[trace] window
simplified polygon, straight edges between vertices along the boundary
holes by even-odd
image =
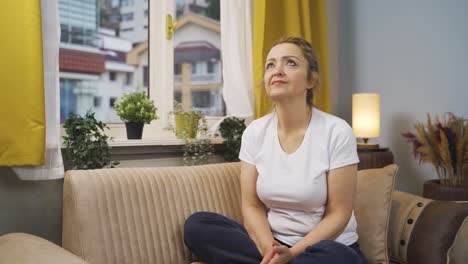
[[[61,25],[61,40],[59,40],[63,43],[68,43],[69,41],[69,34],[68,25],[62,24]]]
[[[193,75],[197,74],[197,63],[196,62],[192,62],[191,64],[192,74]]]
[[[133,73],[127,72],[126,75],[125,84],[128,85],[132,85],[133,79]]]
[[[129,6],[133,5],[133,0],[120,0],[121,2],[120,6],[123,7]]]
[[[214,71],[214,63],[211,61],[207,61],[207,72],[209,73],[213,73]]]
[[[180,32],[176,31],[174,37],[174,97],[178,97],[182,98],[184,108],[195,108],[203,111],[208,116],[225,116],[225,109],[223,99],[221,93],[223,83],[222,83],[220,35],[220,18],[219,1],[176,1],[175,12],[179,21],[183,21],[191,26]],[[185,72],[190,68],[183,65],[191,66],[191,72]],[[190,76],[186,79],[182,76]],[[183,93],[190,93],[188,96]],[[185,34],[180,36],[177,34]],[[188,85],[189,89],[185,89]],[[178,93],[182,93],[181,97]]]
[[[124,21],[132,21],[133,19],[133,13],[125,13],[121,15],[121,20]]]
[[[117,73],[115,72],[109,72],[109,80],[112,81],[116,81],[116,77]]]
[[[71,29],[71,43],[81,45],[79,44],[84,45],[84,39],[83,28],[74,26],[72,26]]]
[[[117,98],[115,97],[111,97],[109,101],[109,106],[112,108],[114,108]]]
[[[181,68],[181,64],[174,64],[174,74],[176,75],[180,75],[182,71]]]
[[[95,96],[94,99],[94,107],[100,107],[101,105],[102,99],[103,98],[99,96]]]
[[[116,23],[120,22],[120,14],[111,14],[109,17],[109,22],[112,23]]]
[[[211,93],[208,91],[195,91],[193,92],[192,93],[192,103],[193,107],[197,108],[210,107],[211,105]]]
[[[71,111],[83,115],[90,109],[95,112],[97,119],[109,124],[123,124],[111,106],[126,93],[138,90],[148,92],[149,86],[144,87],[142,78],[135,77],[142,75],[143,66],[148,67],[148,51],[140,52],[140,45],[148,39],[148,30],[143,31],[142,27],[149,24],[148,17],[144,17],[144,10],[148,10],[148,3],[141,5],[144,1],[140,1],[126,0],[59,0],[58,4],[61,35],[60,40],[59,72],[60,80],[60,111],[61,123],[67,118]],[[127,21],[121,22],[121,16]]]
[[[181,0],[156,0],[152,1],[138,0],[86,0],[86,5],[84,0],[60,0],[59,5],[62,44],[74,45],[61,45],[60,67],[61,115],[65,118],[67,110],[83,114],[84,109],[94,109],[97,118],[106,123],[118,123],[111,127],[111,136],[124,139],[125,135],[121,127],[122,123],[112,107],[126,92],[145,91],[157,106],[159,119],[149,128],[154,130],[150,135],[160,135],[159,128],[167,126],[167,113],[172,111],[172,99],[179,99],[185,106],[202,110],[208,117],[208,122],[214,122],[218,116],[226,115],[221,92],[223,84],[220,40],[219,5],[216,0],[205,1]],[[166,14],[173,14],[173,19],[184,20],[187,26],[176,29],[171,40],[165,39],[165,32],[155,25],[163,25],[166,20]],[[180,87],[190,87],[183,91]],[[148,61],[150,53],[152,62]],[[153,35],[149,42],[149,34]]]

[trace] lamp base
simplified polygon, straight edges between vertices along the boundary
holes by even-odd
[[[357,144],[357,148],[360,149],[377,149],[379,148],[379,144],[375,143],[366,143],[358,142]]]

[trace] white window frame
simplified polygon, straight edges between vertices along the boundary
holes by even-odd
[[[142,141],[137,145],[145,145],[146,141],[149,145],[153,145],[157,142],[164,142],[166,141],[172,145],[180,145],[184,140],[175,140],[175,136],[174,132],[166,130],[168,123],[168,114],[173,110],[174,90],[174,51],[173,38],[166,40],[166,15],[171,14],[175,20],[175,0],[157,0],[155,1],[149,1],[149,14],[148,16],[149,30],[148,34],[149,46],[148,50],[149,54],[148,62],[149,72],[149,96],[154,102],[157,108],[158,120],[152,121],[151,124],[145,124]],[[107,134],[112,137],[121,144],[126,141],[126,130],[124,124],[107,124],[110,129]],[[211,127],[224,116],[206,116],[208,127]],[[171,87],[171,89],[158,89],[158,87]],[[129,140],[131,145],[136,140]],[[220,143],[221,142],[215,141],[212,142]]]

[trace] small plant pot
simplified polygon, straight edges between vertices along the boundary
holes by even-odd
[[[440,184],[440,180],[429,180],[424,183],[423,190],[423,197],[435,200],[452,201],[468,201],[468,186],[447,186]]]
[[[179,139],[183,139],[185,138],[190,139],[194,139],[196,136],[198,131],[199,117],[193,115],[189,113],[184,113],[180,114],[175,114],[175,129],[176,137]]]
[[[127,139],[141,139],[142,137],[143,130],[144,124],[143,122],[127,122],[125,123],[127,135]]]

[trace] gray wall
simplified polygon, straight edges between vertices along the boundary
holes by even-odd
[[[411,149],[399,135],[404,132],[414,131],[413,124],[419,121],[426,121],[426,113],[441,114],[450,111],[458,115],[468,118],[468,4],[467,0],[395,0],[391,1],[377,0],[329,0],[329,6],[336,6],[336,22],[331,23],[332,35],[330,39],[337,38],[338,65],[334,72],[338,77],[338,93],[337,114],[351,123],[351,94],[358,92],[376,92],[381,94],[381,136],[377,140],[381,145],[389,147],[393,152],[400,169],[397,179],[397,189],[419,194],[424,181],[436,177],[436,173],[430,165],[419,166],[417,161],[413,158]]]
[[[63,179],[58,180],[40,181],[21,181],[10,168],[0,167],[0,235],[15,232],[20,232],[32,234],[45,238],[57,244],[61,244],[62,194]]]

